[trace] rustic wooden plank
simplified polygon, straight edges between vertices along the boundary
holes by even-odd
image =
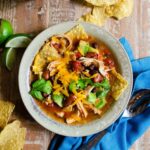
[[[143,0],[145,1],[140,1],[140,15],[141,13],[139,20],[140,18],[139,25],[139,31],[138,31],[140,36],[139,39],[140,44],[139,46],[140,50],[139,48],[140,57],[149,56],[150,56],[150,1],[148,0],[147,1]]]
[[[114,19],[109,19],[108,23],[107,21],[106,29],[108,29],[115,37],[120,38],[124,36],[125,37],[126,37],[131,44],[134,51],[134,54],[137,59],[139,56],[139,41],[138,43],[139,37],[139,33],[138,35],[139,31],[138,32],[139,28],[137,23],[138,17],[140,17],[138,9],[139,9],[140,5],[139,6],[139,1],[135,1],[134,10],[131,16],[123,19],[119,21],[113,20]]]
[[[30,0],[26,1],[21,1],[17,3],[16,10],[16,16],[15,16],[17,23],[17,32],[23,32],[28,33],[33,32],[37,33],[42,30],[46,28],[47,26],[47,11],[45,10],[49,9],[47,7],[47,0]]]
[[[31,32],[37,33],[46,28],[47,26],[47,2],[46,0],[40,1],[42,0],[35,0],[37,1],[32,0],[30,1],[19,2],[21,3],[16,5],[16,14],[19,14],[15,16],[17,24],[17,28],[16,32],[33,33]],[[27,132],[26,141],[24,149],[29,150],[33,148],[40,149],[42,150],[47,149],[50,139],[53,134],[39,125],[28,116],[28,120],[24,120],[23,122],[23,126],[24,126],[28,129]],[[19,113],[20,111],[24,117],[25,115],[26,110],[19,109],[19,107],[17,107]],[[22,104],[22,102],[19,102],[17,106]],[[18,100],[22,100],[20,99],[18,98]],[[23,107],[22,105],[21,109]],[[15,114],[18,115],[18,113]]]
[[[48,148],[49,142],[53,134],[36,123],[31,117],[28,113],[23,104],[19,93],[18,84],[18,71],[21,58],[24,50],[18,50],[17,58],[15,67],[12,72],[8,72],[4,67],[0,67],[0,98],[12,101],[16,106],[15,111],[12,118],[14,119],[18,119],[22,121],[22,125],[27,128],[27,132],[26,141],[24,149],[29,150],[33,148],[35,149],[39,149],[44,150]],[[3,0],[1,1],[0,2],[0,17],[3,18],[7,19],[11,21],[16,32],[20,32],[27,33],[34,32],[36,33],[42,30],[47,27],[47,21],[46,23],[47,14],[47,10],[46,12],[47,6],[47,2],[46,0],[40,1],[42,0],[30,1],[19,1]]]

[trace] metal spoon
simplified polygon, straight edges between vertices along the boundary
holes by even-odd
[[[124,112],[122,117],[131,117],[135,116],[144,111],[146,107],[150,104],[150,98],[149,99],[147,99],[149,95],[149,98],[150,96],[150,90],[144,90],[142,91],[141,91],[134,95],[129,102],[127,108]]]

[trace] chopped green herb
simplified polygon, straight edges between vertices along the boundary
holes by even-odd
[[[109,91],[110,90],[104,90],[102,91],[98,91],[96,92],[96,96],[99,98],[105,98],[107,95]]]
[[[52,90],[52,85],[50,81],[46,81],[45,85],[44,85],[42,90],[41,88],[41,91],[47,94],[50,94]]]
[[[79,79],[77,84],[77,88],[81,89],[85,89],[88,85],[93,85],[93,83],[91,79],[89,78],[82,78],[84,79]]]
[[[32,84],[31,88],[32,87],[31,91],[29,92],[30,94],[31,95],[35,98],[39,100],[43,100],[44,99],[42,95],[42,92],[48,94],[50,94],[52,90],[52,85],[50,81],[47,81],[43,79],[40,79],[36,81]]]
[[[84,56],[89,52],[93,52],[98,54],[99,52],[100,51],[90,46],[88,42],[84,41],[81,40],[79,44],[79,45],[78,49],[83,56]]]
[[[69,89],[72,93],[75,89],[76,91],[76,85],[75,81],[71,81],[71,83],[69,85]]]
[[[32,84],[32,89],[38,91],[43,92],[47,94],[50,94],[52,90],[52,85],[50,81],[47,81],[43,79],[40,79],[36,81]]]
[[[86,54],[89,50],[90,46],[88,45],[90,44],[85,41],[83,41],[81,40],[79,44],[79,47],[78,48],[80,52],[83,56],[86,55]]]
[[[103,87],[105,89],[110,89],[110,84],[108,80],[108,79],[105,78],[101,83],[94,83],[94,86],[97,87]]]
[[[77,85],[78,88],[81,89],[85,89],[85,83],[83,79],[79,79]]]
[[[44,99],[41,92],[40,91],[32,90],[31,89],[30,93],[32,96],[38,100],[43,100]]]
[[[99,102],[95,105],[97,109],[98,108],[99,109],[105,106],[106,102],[106,99],[104,98],[99,99]]]
[[[96,94],[94,93],[90,93],[88,96],[88,101],[93,104],[95,104],[96,100]]]
[[[85,78],[83,79],[84,81],[86,86],[89,85],[93,85],[93,81],[89,78]]]
[[[87,52],[91,52],[99,54],[99,50],[92,47],[89,47],[89,51]]]
[[[37,88],[41,85],[45,84],[46,81],[43,79],[38,79],[40,80],[36,80],[32,85],[32,88]]]
[[[64,96],[61,94],[53,94],[52,97],[52,99],[58,106],[63,107],[63,100]]]

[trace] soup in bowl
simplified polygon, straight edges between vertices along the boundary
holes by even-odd
[[[57,32],[50,35],[45,40],[39,47],[39,49],[35,52],[28,68],[28,74],[27,81],[28,85],[27,94],[29,99],[26,100],[30,101],[32,109],[28,109],[29,105],[29,102],[24,102],[27,108],[33,117],[40,123],[46,119],[47,120],[44,126],[49,125],[48,129],[60,134],[72,136],[86,135],[100,131],[100,124],[103,125],[102,129],[106,128],[109,125],[116,119],[123,110],[127,104],[130,94],[132,84],[131,67],[127,56],[122,47],[117,43],[119,47],[118,50],[121,49],[124,56],[123,60],[127,62],[125,66],[129,68],[127,77],[122,71],[122,67],[113,47],[110,46],[111,42],[108,45],[103,39],[101,34],[98,35],[100,38],[91,34],[87,31],[87,26],[98,30],[98,27],[89,24],[72,22],[69,29],[62,33]],[[21,63],[19,77],[20,77],[19,84],[21,87],[21,65],[23,68],[23,62],[26,52]],[[123,107],[114,114],[115,104],[118,109],[121,103]],[[110,113],[116,117],[113,121],[108,121]],[[39,115],[38,119],[33,115],[31,111]],[[100,123],[94,130],[93,127],[97,125],[96,121]],[[109,122],[104,125],[104,118]],[[114,38],[110,35],[107,35],[108,39]],[[101,29],[101,32],[108,34],[107,32]],[[122,102],[123,95],[127,96]],[[21,91],[22,99],[24,94]],[[81,131],[82,128],[86,128],[82,132]],[[89,125],[89,131],[85,132],[88,128]],[[31,49],[30,45],[27,50]],[[75,133],[71,133],[72,130]]]

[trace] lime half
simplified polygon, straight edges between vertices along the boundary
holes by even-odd
[[[11,71],[14,65],[14,64],[16,57],[16,49],[12,48],[5,48],[2,54],[2,59],[3,63],[6,67],[7,69]]]
[[[5,47],[6,47],[9,48],[7,47],[14,48],[26,48],[29,44],[31,41],[31,39],[29,35],[25,34],[15,34],[11,36],[6,42]]]

